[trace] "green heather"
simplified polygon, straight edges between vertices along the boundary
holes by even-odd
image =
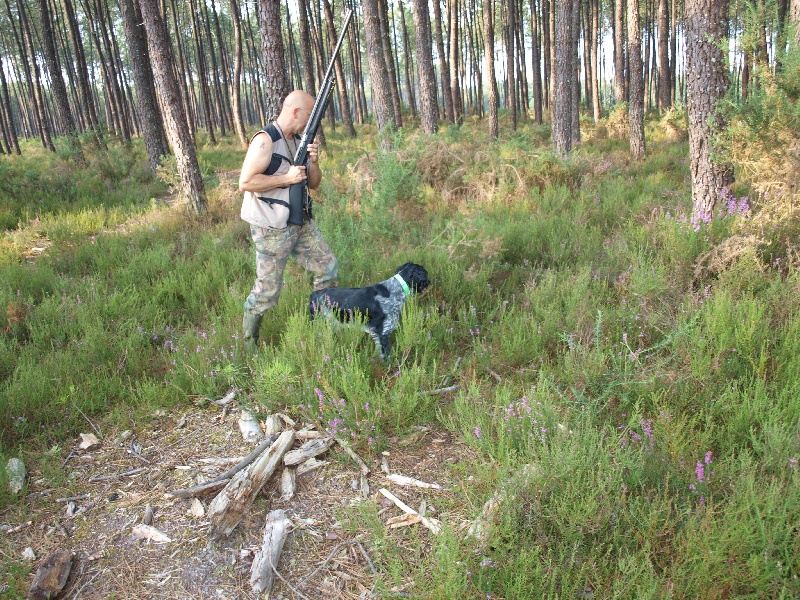
[[[582,598],[588,586],[597,598],[800,598],[800,276],[789,252],[773,255],[747,249],[726,260],[720,250],[750,219],[742,186],[709,224],[692,224],[687,141],[673,135],[676,114],[647,123],[648,156],[642,164],[630,163],[627,142],[610,138],[605,124],[584,124],[584,144],[566,162],[552,156],[548,127],[525,123],[513,134],[501,119],[502,139],[492,147],[481,121],[471,121],[428,139],[416,130],[397,132],[392,154],[380,155],[374,127],[362,127],[355,141],[331,131],[322,160],[325,178],[315,214],[340,263],[341,285],[358,286],[382,280],[407,260],[427,267],[433,287],[406,306],[391,365],[382,364],[368,335],[306,318],[310,280],[295,264],[287,272],[283,295],[263,324],[260,356],[248,359],[240,339],[241,307],[255,276],[248,226],[239,220],[235,177],[244,153],[233,139],[198,147],[212,209],[199,221],[163,201],[175,169],[167,164],[159,181],[150,176],[143,147],[111,144],[107,151],[88,151],[90,168],[76,172],[68,154],[47,155],[30,144],[21,157],[0,159],[0,295],[0,460],[19,455],[58,484],[61,461],[88,418],[108,430],[145,419],[158,409],[181,410],[202,398],[219,398],[235,387],[264,414],[278,409],[337,431],[368,458],[386,448],[388,436],[407,435],[414,426],[433,424],[472,446],[481,459],[452,467],[465,486],[438,511],[458,510],[472,520],[497,488],[507,494],[482,548],[450,522],[437,538],[412,528],[402,549],[393,543],[371,504],[342,513],[344,526],[365,532],[385,589],[413,577],[415,596],[429,598]],[[0,556],[0,569],[19,571],[19,564]],[[0,479],[0,507],[13,501]],[[420,394],[457,383],[458,390],[443,394]]]

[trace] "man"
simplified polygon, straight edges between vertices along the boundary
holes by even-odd
[[[323,177],[318,162],[318,146],[316,142],[308,145],[308,159],[307,166],[293,164],[296,149],[314,105],[315,98],[302,90],[295,90],[285,98],[280,115],[252,138],[242,166],[239,182],[239,190],[245,193],[240,217],[250,224],[252,238],[256,248],[256,280],[252,290],[244,304],[243,331],[247,349],[254,353],[258,347],[259,329],[265,312],[277,303],[282,287],[283,271],[290,255],[294,255],[303,267],[314,274],[314,289],[319,290],[337,285],[338,263],[316,224],[308,214],[304,215],[303,226],[288,224],[289,185],[307,181],[309,189],[317,189]]]

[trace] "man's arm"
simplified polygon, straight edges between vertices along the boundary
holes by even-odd
[[[257,133],[251,142],[243,163],[239,180],[239,191],[262,192],[277,188],[286,187],[292,184],[302,182],[306,177],[306,168],[302,166],[291,166],[288,172],[282,175],[265,175],[264,172],[269,165],[272,155],[272,140],[264,131]]]

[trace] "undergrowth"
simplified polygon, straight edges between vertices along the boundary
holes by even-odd
[[[482,464],[461,466],[470,474],[461,496],[443,500],[438,512],[474,519],[495,488],[506,493],[482,545],[447,522],[442,536],[429,539],[414,528],[389,532],[368,505],[343,513],[344,526],[369,531],[373,557],[386,587],[415,578],[414,594],[429,598],[654,597],[796,597],[800,592],[797,539],[800,403],[800,282],[794,265],[765,263],[761,255],[727,262],[708,253],[740,231],[747,216],[737,200],[709,225],[691,224],[687,153],[678,114],[647,122],[651,153],[642,165],[629,162],[625,143],[608,137],[621,114],[585,131],[588,140],[567,162],[553,158],[543,127],[527,123],[492,146],[480,120],[444,130],[432,140],[412,131],[397,134],[392,157],[376,150],[373,128],[362,128],[356,141],[332,134],[322,155],[324,182],[316,204],[317,221],[339,260],[341,285],[360,286],[386,278],[408,259],[427,267],[433,286],[406,305],[390,364],[381,363],[371,340],[357,329],[340,329],[306,316],[310,280],[295,264],[289,267],[280,303],[264,319],[260,355],[249,359],[239,338],[241,306],[254,278],[252,248],[230,179],[209,188],[214,217],[200,223],[149,200],[162,188],[150,178],[124,180],[130,194],[102,207],[117,216],[92,217],[101,207],[42,203],[36,215],[23,201],[10,209],[0,273],[0,451],[4,459],[21,454],[35,471],[62,459],[63,447],[92,420],[101,429],[169,407],[222,395],[234,387],[262,414],[280,410],[346,438],[367,457],[376,456],[392,437],[427,422],[446,427],[484,457]],[[25,198],[39,198],[49,181],[46,168],[27,176],[28,159],[0,163]],[[33,218],[50,223],[47,250],[34,260],[9,240]],[[70,171],[64,188],[77,198],[90,174]],[[133,165],[122,178],[130,178],[143,158],[137,149],[113,148]],[[203,146],[200,156],[224,162],[235,153]],[[123,229],[108,230],[128,215],[139,215]],[[457,391],[435,393],[456,383]]]

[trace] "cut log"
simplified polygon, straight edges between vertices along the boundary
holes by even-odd
[[[287,466],[295,466],[300,464],[311,458],[315,457],[327,451],[333,443],[333,438],[327,438],[313,439],[306,442],[299,448],[288,452],[284,458],[284,464]]]
[[[281,499],[285,501],[291,500],[294,496],[296,488],[296,472],[295,468],[289,467],[283,469],[281,480]]]
[[[262,548],[255,555],[251,570],[250,583],[255,594],[260,596],[263,592],[269,597],[282,550],[291,522],[286,516],[283,510],[274,510],[267,515]]]
[[[64,587],[66,583],[71,569],[73,558],[72,552],[67,550],[55,550],[38,568],[34,580],[27,596],[28,600],[44,600],[56,597]]]
[[[283,422],[279,416],[274,414],[268,416],[264,422],[264,434],[267,436],[274,434],[279,434],[283,429]]]
[[[135,538],[162,543],[167,543],[173,541],[169,537],[159,530],[149,525],[148,525],[142,523],[137,525],[132,529],[132,533]]]
[[[298,440],[305,441],[312,439],[315,439],[323,437],[323,433],[319,431],[306,429],[306,428],[296,431],[296,437]]]
[[[238,524],[252,505],[258,493],[282,461],[286,453],[294,441],[294,430],[288,430],[283,432],[273,444],[250,466],[236,474],[223,490],[215,497],[208,509],[208,516],[212,522],[211,534],[215,537],[228,536]]]
[[[238,423],[239,428],[245,441],[251,443],[256,443],[264,439],[264,437],[258,422],[249,411],[242,410]]]

